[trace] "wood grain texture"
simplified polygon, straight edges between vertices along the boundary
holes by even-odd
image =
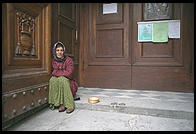
[[[48,82],[50,77],[51,69],[51,20],[51,5],[46,3],[42,4],[20,3],[21,4],[13,3],[3,3],[3,27],[2,53],[3,57],[2,58],[3,62],[2,67],[2,90],[4,101],[2,106],[3,108],[2,112],[3,122],[3,126],[8,121],[15,118],[20,115],[24,114],[24,113],[40,106],[47,103],[48,93]],[[22,56],[15,55],[15,50],[17,42],[17,32],[16,10],[23,12],[35,18],[35,45],[35,56],[29,55],[20,55]],[[37,91],[37,88],[43,88],[42,91]],[[35,90],[32,95],[31,90]],[[25,95],[22,94],[26,91]]]
[[[176,20],[181,20],[181,35],[180,39],[171,39],[166,43],[139,43],[137,40],[137,22],[143,21],[143,3],[123,3],[118,6],[119,9],[117,14],[112,14],[102,15],[102,3],[98,4],[81,4],[80,25],[81,29],[80,36],[80,41],[81,45],[80,50],[80,62],[81,64],[79,68],[80,72],[80,81],[82,86],[113,88],[119,88],[140,89],[170,91],[180,91],[189,92],[194,90],[194,86],[193,82],[194,78],[193,74],[194,70],[193,41],[193,4],[174,3],[173,5],[171,19]],[[115,35],[112,31],[117,31]]]

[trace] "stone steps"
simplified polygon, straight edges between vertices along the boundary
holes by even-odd
[[[76,108],[86,110],[100,111],[107,112],[116,112],[130,114],[134,114],[152,116],[170,118],[177,119],[181,119],[194,120],[194,103],[189,101],[176,101],[160,100],[156,100],[152,98],[145,99],[139,98],[129,98],[110,96],[104,96],[104,93],[98,95],[94,94],[84,94],[87,92],[83,90],[77,94],[80,96],[80,100],[76,101],[75,100]],[[87,99],[91,96],[95,96],[99,97],[100,101],[100,102],[93,104],[89,103]]]

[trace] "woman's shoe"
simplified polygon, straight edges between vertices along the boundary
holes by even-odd
[[[66,110],[66,114],[67,112],[68,114],[74,111],[72,108],[67,108]]]
[[[52,104],[50,104],[49,108],[52,110],[56,109],[54,108],[56,107]]]
[[[80,100],[80,98],[77,94],[75,95],[74,96],[74,101],[79,100]]]
[[[62,104],[59,108],[59,112],[64,112],[65,110],[65,108]]]

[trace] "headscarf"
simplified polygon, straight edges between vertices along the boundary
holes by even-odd
[[[54,44],[52,54],[53,52],[53,57],[56,61],[60,62],[64,61],[66,57],[65,52],[65,47],[63,43],[59,41],[58,42]],[[63,48],[64,52],[62,58],[58,58],[56,54],[56,46],[59,44],[61,44]]]

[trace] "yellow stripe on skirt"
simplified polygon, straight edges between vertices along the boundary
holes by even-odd
[[[50,79],[49,84],[49,100],[50,108],[53,109],[54,109],[54,106],[60,106],[58,105],[63,104],[66,108],[70,108],[74,109],[75,105],[74,106],[74,101],[72,93],[70,87],[70,83],[68,78],[67,80],[67,78],[63,76],[57,77],[52,76]]]

